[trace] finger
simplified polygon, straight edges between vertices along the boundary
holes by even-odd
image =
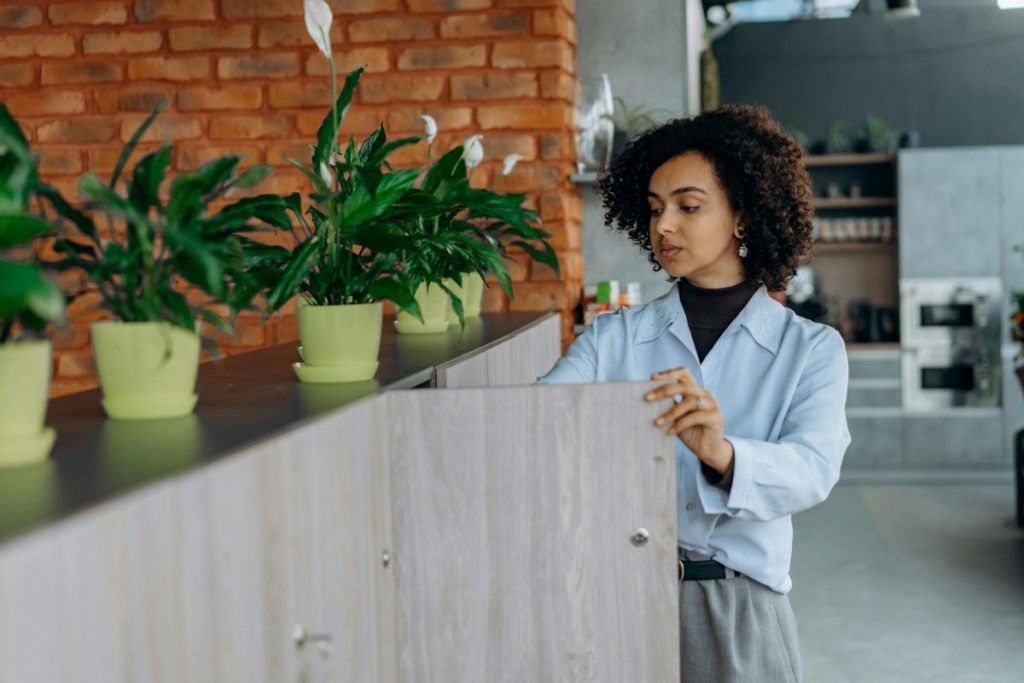
[[[656,419],[654,423],[658,427],[670,422],[674,422],[691,411],[696,410],[697,396],[687,396],[682,402],[675,405]]]
[[[645,394],[645,398],[649,401],[662,399],[677,394],[690,395],[688,394],[700,395],[701,389],[694,380],[683,378],[675,383],[662,385]]]
[[[703,410],[698,410],[692,411],[676,421],[667,431],[668,434],[675,435],[680,433],[685,430],[695,426],[704,425],[714,426],[717,421],[717,416],[713,411]]]
[[[655,373],[651,376],[651,380],[664,379],[677,379],[685,377],[692,377],[692,374],[684,367],[680,367],[662,371]]]

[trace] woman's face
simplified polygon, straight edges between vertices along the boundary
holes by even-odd
[[[691,152],[670,159],[655,170],[649,182],[648,198],[651,209],[650,236],[655,257],[666,273],[674,277],[684,277],[697,287],[722,288],[741,283],[745,275],[742,261],[738,255],[739,237],[742,233],[740,216],[732,211],[724,190],[715,175],[712,164],[700,154]]]

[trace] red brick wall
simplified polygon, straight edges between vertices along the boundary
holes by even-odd
[[[280,192],[309,189],[282,157],[304,158],[330,100],[327,63],[304,31],[301,0],[120,0],[84,1],[6,0],[0,6],[0,97],[23,124],[41,158],[41,174],[73,198],[78,177],[87,170],[109,175],[122,145],[156,101],[166,96],[172,103],[147,138],[150,149],[165,139],[175,141],[174,169],[188,170],[215,156],[236,151],[276,167],[274,175],[258,190]],[[577,303],[583,275],[579,196],[567,179],[573,164],[571,117],[576,55],[575,0],[330,0],[336,11],[333,35],[340,74],[363,63],[368,67],[344,131],[365,135],[382,119],[391,135],[423,132],[420,114],[434,115],[441,131],[436,142],[444,150],[473,133],[484,133],[485,161],[472,175],[474,185],[529,194],[560,254],[562,279],[519,254],[511,265],[516,295],[511,302],[494,287],[485,296],[485,311],[560,309],[567,341],[571,330],[570,310]],[[54,396],[96,386],[88,334],[94,297],[74,304],[70,329],[56,336]],[[257,316],[243,315],[237,338],[221,340],[222,353],[230,354],[295,339],[294,319],[287,316],[262,325]],[[513,151],[525,157],[509,177],[500,176],[501,159]],[[401,162],[424,162],[426,145],[402,151]]]

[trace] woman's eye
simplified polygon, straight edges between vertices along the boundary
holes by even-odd
[[[651,208],[650,210],[651,214],[652,217],[660,215],[662,211],[662,209],[655,208]]]
[[[698,206],[692,206],[680,205],[680,208],[683,212],[688,214],[696,212],[700,207]]]

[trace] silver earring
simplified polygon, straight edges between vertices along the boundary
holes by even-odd
[[[745,242],[741,242],[738,250],[738,254],[740,258],[745,258],[748,254],[748,250],[745,244]]]

